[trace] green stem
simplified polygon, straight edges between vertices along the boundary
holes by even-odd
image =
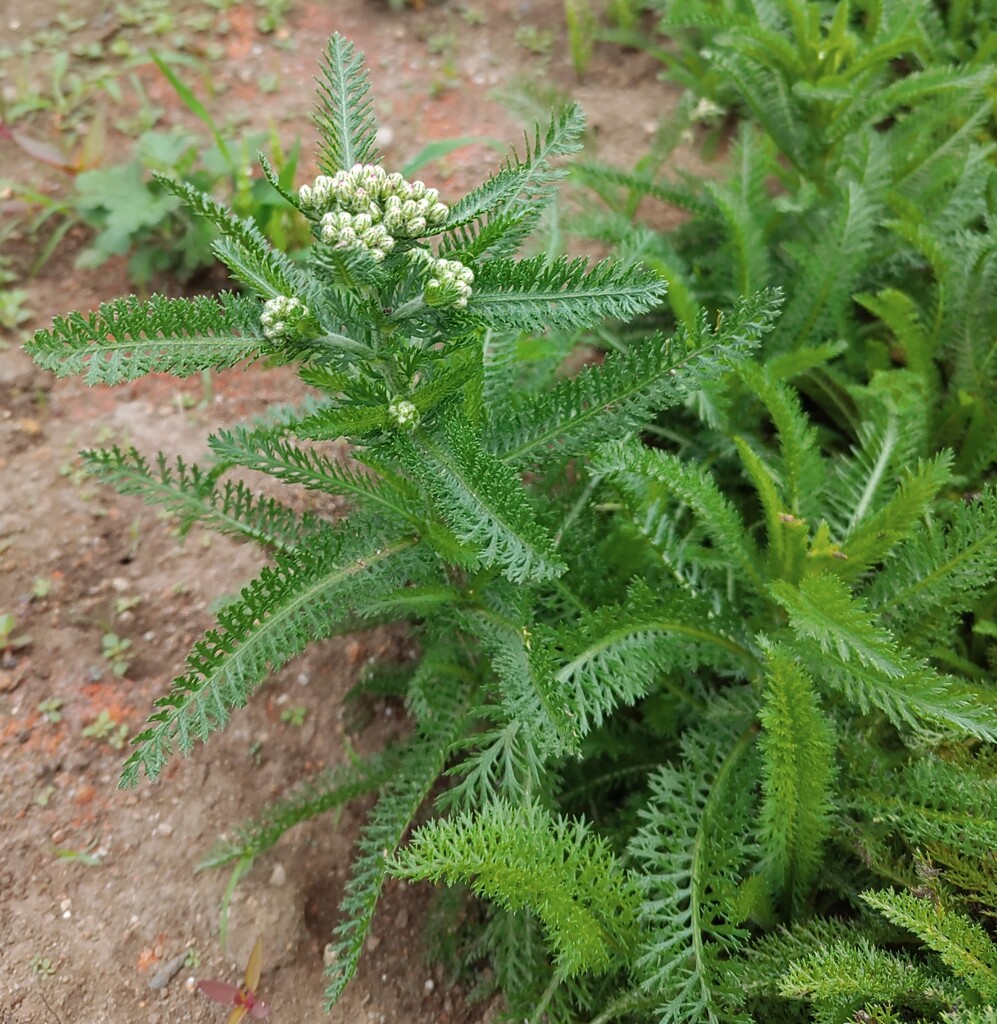
[[[389,317],[390,321],[395,322],[409,318],[427,307],[424,299],[421,295],[412,299],[393,310]]]
[[[540,1000],[534,1010],[529,1020],[528,1024],[538,1024],[542,1017],[546,1008],[557,989],[564,980],[564,976],[563,971],[557,969],[554,973]]]
[[[322,346],[326,348],[335,349],[367,357],[371,355],[371,349],[364,344],[346,336],[334,333],[329,333],[316,338],[309,339],[310,344]]]

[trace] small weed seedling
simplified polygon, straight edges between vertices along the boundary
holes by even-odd
[[[104,741],[115,750],[120,750],[124,747],[128,734],[128,727],[123,724],[119,724],[111,715],[109,711],[105,709],[99,715],[90,725],[83,728],[82,736]]]
[[[121,638],[111,631],[102,636],[102,652],[105,659],[110,665],[115,676],[120,678],[127,672],[130,662],[129,652],[132,646],[132,641],[126,638]]]
[[[37,975],[43,977],[51,977],[55,972],[55,966],[50,958],[46,958],[35,956],[30,959],[29,966],[32,972]]]
[[[61,710],[64,702],[58,698],[52,697],[41,701],[37,706],[37,710],[49,723],[54,724],[60,722],[62,717]]]
[[[28,646],[31,642],[31,637],[26,635],[15,636],[16,620],[15,616],[10,613],[1,613],[0,618],[0,651],[7,655],[14,651]]]
[[[215,980],[202,980],[197,982],[197,988],[214,1002],[233,1007],[229,1016],[227,1024],[237,1024],[247,1015],[254,1019],[265,1019],[269,1017],[270,1011],[268,1005],[256,998],[256,988],[260,979],[262,959],[262,939],[257,937],[246,966],[243,984],[238,986]]]
[[[114,611],[115,615],[120,615],[130,611],[142,603],[142,597],[139,595],[122,595],[115,600]],[[134,533],[135,521],[129,528],[130,535]]]
[[[307,709],[305,706],[293,705],[282,710],[280,716],[282,722],[298,727],[303,726],[307,713]]]
[[[55,848],[51,851],[57,858],[82,864],[88,867],[100,866],[103,862],[104,851],[98,848],[97,840],[93,840],[80,850],[69,848]]]
[[[28,293],[22,289],[14,289],[0,288],[0,328],[10,331],[14,330],[30,317],[31,313],[24,305]]]
[[[548,56],[553,45],[554,39],[552,32],[540,28],[532,24],[524,24],[515,32],[515,42],[535,56],[542,57]]]

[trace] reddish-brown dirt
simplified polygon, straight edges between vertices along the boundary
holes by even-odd
[[[78,448],[113,443],[198,458],[208,431],[300,397],[304,389],[291,373],[255,367],[214,375],[210,383],[153,377],[113,390],[57,380],[32,366],[12,331],[0,348],[0,612],[15,616],[14,644],[0,664],[0,1024],[221,1021],[225,1010],[192,991],[195,976],[234,980],[257,933],[266,947],[261,989],[277,1021],[468,1022],[488,1019],[495,1006],[466,1004],[459,986],[424,958],[423,925],[430,891],[391,883],[384,894],[358,975],[329,1017],[322,1016],[322,966],[365,805],[293,829],[241,882],[232,903],[228,948],[219,944],[219,906],[228,875],[193,870],[220,834],[318,767],[343,760],[349,731],[340,698],[370,660],[411,658],[402,632],[376,631],[319,644],[263,686],[226,730],[172,763],[159,781],[127,792],[114,788],[122,753],[105,739],[82,734],[102,713],[134,734],[211,619],[211,605],[253,576],[261,553],[196,529],[182,540],[154,510],[101,488],[79,474]],[[368,54],[387,161],[399,167],[431,140],[468,134],[509,142],[521,138],[521,121],[491,93],[498,86],[550,86],[583,102],[601,155],[620,164],[637,158],[675,100],[651,59],[602,45],[583,81],[570,68],[560,0],[501,0],[393,13],[379,0],[294,2],[274,35],[260,35],[248,3],[230,8],[222,55],[202,65],[215,93],[208,103],[217,118],[275,127],[286,144],[302,133],[307,172],[314,152],[307,122],[317,57],[329,33],[339,30]],[[75,229],[34,276],[21,279],[32,329],[71,309],[86,309],[131,290],[121,259],[84,273],[73,266],[85,235]],[[499,156],[482,143],[463,148],[420,173],[451,197],[483,178]],[[54,4],[0,6],[0,44],[16,42],[55,20]],[[4,178],[58,192],[60,174],[32,163],[11,143],[0,141]],[[406,727],[397,708],[381,703],[349,743],[359,751],[375,749]],[[136,69],[150,101],[164,109],[160,124],[195,124],[155,69],[146,63]],[[83,41],[114,34],[114,4],[75,0],[67,8],[84,23],[73,30]],[[1,234],[8,264],[24,272],[51,225],[33,240],[25,230]],[[101,650],[107,632],[131,641],[126,670],[116,677]],[[156,991],[148,983],[165,964],[188,949],[201,960]],[[70,128],[52,111],[35,116],[26,129],[53,143]],[[129,139],[111,134],[104,162],[123,158]],[[8,103],[31,85],[13,74],[2,79]],[[305,707],[301,726],[281,719],[283,709]],[[521,43],[552,38],[538,55]],[[277,86],[265,95],[256,84],[266,78]],[[696,166],[689,146],[679,154]]]

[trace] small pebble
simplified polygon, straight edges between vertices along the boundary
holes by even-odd
[[[432,993],[435,988],[435,983],[433,979],[429,977],[424,983],[424,989],[427,994]]]
[[[186,950],[173,958],[163,965],[150,979],[148,983],[148,987],[153,990],[159,990],[165,988],[169,983],[179,972],[186,962],[187,956]]]
[[[166,822],[162,822],[157,825],[156,831],[161,835],[165,837],[171,836],[173,832],[173,826]]]
[[[274,864],[270,877],[269,883],[274,886],[283,886],[287,880],[287,875],[286,870],[282,863],[278,862]]]

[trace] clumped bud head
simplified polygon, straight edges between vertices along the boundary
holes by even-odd
[[[383,225],[386,234],[392,238],[416,238],[440,229],[445,223],[449,214],[449,208],[439,201],[439,192],[420,181],[408,182],[397,172],[389,174],[379,165],[357,163],[348,171],[338,171],[334,176],[320,176],[310,185],[303,185],[299,190],[299,198],[303,207],[321,215],[322,238],[335,244],[356,244],[352,238],[326,237],[327,218],[332,214],[368,217],[370,222],[364,227],[353,226],[358,236],[371,225]],[[393,244],[388,246],[380,244],[376,247],[385,253],[391,250]]]
[[[424,299],[429,306],[452,306],[457,309],[466,307],[471,296],[474,274],[472,270],[459,261],[439,258],[429,260],[429,278],[424,289]]]
[[[276,339],[283,337],[292,337],[301,333],[300,329],[302,324],[310,315],[308,307],[297,298],[292,296],[278,296],[266,301],[260,319],[264,334],[267,338]]]
[[[383,225],[374,222],[374,218],[368,213],[353,214],[341,210],[324,214],[320,221],[320,233],[323,241],[341,248],[364,248],[376,262],[382,262],[386,256],[394,247],[395,241]]]
[[[420,420],[420,414],[416,406],[408,400],[395,398],[389,405],[388,409],[389,415],[394,421],[398,428],[406,431],[415,429]]]

